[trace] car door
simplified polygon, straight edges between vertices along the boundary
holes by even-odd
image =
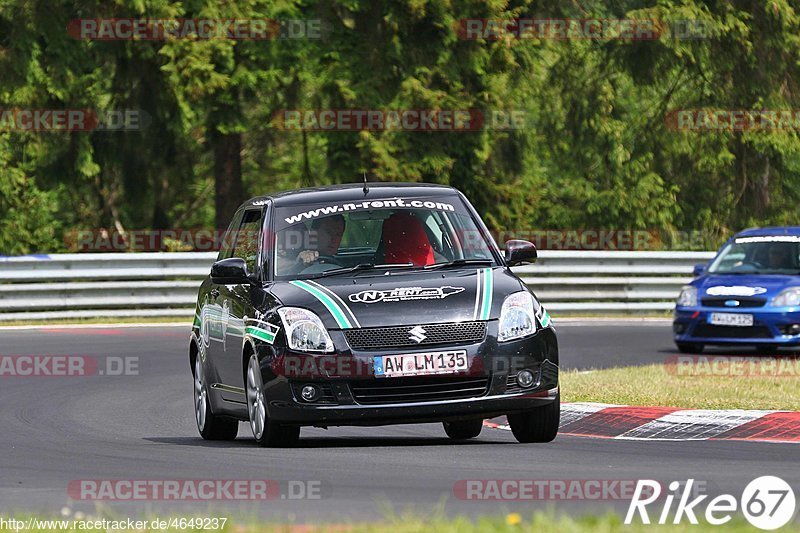
[[[201,335],[207,355],[211,363],[207,379],[212,386],[221,382],[221,366],[224,361],[224,351],[223,346],[226,317],[221,296],[221,286],[211,280],[209,288],[203,300],[201,312]],[[235,240],[235,231],[239,227],[243,214],[243,210],[239,210],[234,216],[223,238],[217,260],[227,259],[232,256]]]
[[[220,286],[220,294],[219,298],[223,315],[226,319],[225,327],[222,333],[222,345],[223,355],[219,367],[223,382],[226,386],[222,397],[236,401],[245,401],[237,392],[229,393],[230,389],[244,389],[242,359],[245,328],[244,316],[253,316],[251,297],[251,291],[258,288],[249,283]],[[259,260],[261,231],[263,219],[263,207],[255,207],[244,210],[236,233],[231,257],[238,257],[245,261],[248,272],[255,282],[261,279],[261,269]]]

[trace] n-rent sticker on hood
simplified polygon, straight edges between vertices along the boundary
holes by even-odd
[[[433,288],[412,287],[389,289],[391,290],[367,290],[349,295],[348,299],[352,302],[368,303],[406,301],[411,300],[422,300],[443,299],[450,295],[459,293],[465,290],[465,287],[443,286],[445,287]]]

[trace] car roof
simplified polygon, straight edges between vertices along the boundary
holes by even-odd
[[[800,236],[800,226],[775,226],[777,227],[751,228],[742,231],[733,236],[733,238],[750,237],[773,236],[787,235],[794,236]]]
[[[271,201],[277,206],[301,205],[311,203],[332,203],[372,199],[376,200],[401,196],[406,197],[437,197],[458,195],[460,193],[455,188],[443,185],[420,183],[368,183],[368,193],[364,193],[364,182],[308,188],[304,188],[280,192],[273,194],[254,197],[245,202],[244,206],[263,205],[264,202]]]

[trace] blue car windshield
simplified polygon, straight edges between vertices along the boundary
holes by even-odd
[[[754,274],[795,275],[800,273],[800,236],[766,236],[738,238],[725,246],[709,267],[708,272],[716,274]]]

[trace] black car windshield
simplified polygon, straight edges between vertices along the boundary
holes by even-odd
[[[727,274],[798,274],[800,270],[800,237],[792,236],[760,236],[738,238],[726,245],[708,269],[708,273]]]
[[[455,262],[452,267],[462,264],[458,260],[480,260],[493,264],[495,260],[489,242],[459,197],[431,197],[395,198],[348,202],[337,204],[308,204],[276,208],[275,214],[275,243],[272,262],[275,280],[324,276],[325,272],[356,267],[352,272],[363,272],[369,270],[370,265],[380,268],[386,265],[394,265],[396,270],[422,268],[428,266]]]

